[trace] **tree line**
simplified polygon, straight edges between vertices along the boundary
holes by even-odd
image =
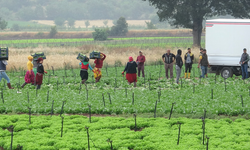
[[[122,16],[128,19],[136,19],[134,20],[143,19],[149,19],[151,15],[155,14],[155,9],[147,4],[139,0],[138,1],[134,0],[127,0],[125,1],[119,0],[68,0],[23,0],[19,1],[15,0],[0,0],[0,7],[1,5],[0,13],[0,17],[1,17],[7,20],[21,20],[25,21],[32,20],[54,20],[57,18],[71,19],[78,20],[88,20],[105,19],[109,19],[114,20]]]

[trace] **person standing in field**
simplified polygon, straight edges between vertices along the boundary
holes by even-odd
[[[167,80],[168,78],[168,70],[170,70],[170,77],[172,80],[173,76],[173,64],[175,59],[175,55],[169,52],[171,51],[169,50],[166,51],[168,52],[162,55],[162,59],[165,65],[165,71]]]
[[[203,48],[200,48],[200,52],[199,57],[200,59],[200,56],[204,55],[203,54]],[[200,72],[202,75],[202,71],[200,67]]]
[[[203,53],[202,56],[199,57],[198,69],[200,67],[202,71],[202,76],[201,74],[200,78],[204,78],[206,74],[206,77],[209,77],[207,75],[207,71],[208,67],[211,67],[209,66],[208,57],[206,53],[206,49],[203,49]]]
[[[247,50],[245,47],[243,50],[243,55],[242,53],[241,59],[239,63],[241,64],[242,78],[243,80],[248,78],[248,67],[249,55],[247,54]]]
[[[21,87],[22,89],[26,84],[31,83],[32,83],[33,86],[34,84],[34,80],[35,76],[33,70],[33,63],[32,65],[33,57],[32,56],[28,56],[28,60],[29,60],[27,63],[27,69],[28,69],[25,76],[25,81]]]
[[[129,59],[129,61],[126,66],[123,72],[122,71],[123,76],[125,71],[126,73],[126,78],[130,86],[132,82],[133,84],[134,82],[134,87],[136,87],[137,77],[136,72],[137,74],[137,70],[136,67],[138,66],[136,62],[134,60],[133,62],[133,57],[130,56]]]
[[[176,60],[176,83],[179,84],[179,80],[181,73],[181,69],[183,65],[182,56],[181,58],[182,51],[180,49],[177,51]]]
[[[7,80],[7,85],[9,89],[13,89],[15,88],[11,87],[10,79],[9,78],[5,71],[6,71],[6,65],[8,65],[8,62],[5,60],[0,60],[0,83],[2,79],[3,78]]]
[[[143,55],[141,51],[139,51],[139,56],[138,56],[136,61],[138,65],[138,77],[140,77],[140,72],[142,72],[142,77],[145,77],[144,72],[144,68],[145,56]]]
[[[84,83],[87,88],[87,86],[85,82],[88,80],[88,69],[91,69],[92,72],[93,70],[90,64],[89,63],[89,58],[86,57],[84,61],[81,61],[79,65],[81,65],[81,69],[80,74],[82,82],[83,85]]]
[[[41,87],[41,86],[43,79],[43,74],[46,73],[47,75],[47,71],[45,71],[43,65],[42,66],[43,62],[43,58],[39,57],[37,61],[38,65],[37,69],[36,80],[37,89],[40,89]]]
[[[185,74],[184,78],[186,78],[187,77],[187,73],[188,71],[188,79],[190,79],[191,71],[194,58],[194,56],[191,52],[191,48],[188,48],[188,52],[186,53],[184,58],[185,60]]]
[[[94,74],[94,75],[96,82],[99,82],[102,75],[101,70],[101,69],[103,66],[103,61],[105,60],[106,56],[104,53],[101,53],[100,56],[100,58],[96,58],[94,62],[95,63]]]

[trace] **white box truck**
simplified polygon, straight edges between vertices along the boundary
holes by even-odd
[[[244,48],[246,48],[249,55],[250,51],[250,19],[215,19],[213,20],[206,20],[206,47],[208,58],[211,68],[209,71],[217,74],[217,75],[221,74],[222,77],[227,78],[232,77],[234,73],[237,76],[241,75],[241,65],[239,64],[242,53]],[[248,72],[250,72],[250,68],[248,68]],[[250,66],[250,61],[249,64]]]

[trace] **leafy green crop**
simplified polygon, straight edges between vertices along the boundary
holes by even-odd
[[[24,71],[16,72],[13,70],[6,73],[10,76],[11,82],[16,88],[13,90],[7,90],[6,81],[4,87],[4,79],[0,84],[3,89],[3,99],[5,100],[0,99],[0,113],[28,113],[28,106],[33,114],[50,114],[52,102],[54,99],[54,105],[53,109],[54,113],[60,113],[63,101],[66,101],[64,107],[64,113],[70,114],[81,113],[89,113],[88,105],[91,105],[91,112],[97,114],[120,114],[143,113],[154,113],[155,101],[158,101],[158,95],[160,92],[160,101],[157,106],[157,113],[162,114],[169,114],[171,109],[172,103],[177,102],[174,106],[173,114],[202,115],[206,108],[207,114],[226,115],[230,115],[249,114],[250,110],[249,108],[250,102],[248,101],[249,95],[249,80],[242,81],[236,77],[231,78],[226,80],[226,92],[225,87],[224,79],[218,76],[215,84],[215,74],[209,74],[209,79],[198,79],[199,71],[194,65],[195,73],[192,73],[192,79],[182,79],[182,84],[177,84],[172,80],[168,80],[164,78],[165,71],[162,65],[146,66],[146,78],[138,78],[137,87],[129,86],[126,80],[120,74],[124,68],[122,67],[108,67],[106,72],[105,66],[103,69],[103,76],[100,83],[94,83],[93,73],[89,71],[89,79],[87,82],[88,92],[84,85],[80,85],[79,69],[57,70],[53,76],[51,69],[48,75],[45,76],[41,90],[36,91],[34,86],[30,85],[26,85],[24,89],[18,89],[23,93],[17,93],[17,84],[24,82]],[[134,105],[132,105],[132,95],[134,92]],[[243,98],[244,108],[242,105],[240,94]],[[112,105],[109,100],[108,93],[110,93]],[[211,89],[213,89],[213,100],[211,97]],[[102,94],[104,96],[105,106],[104,106]],[[49,90],[49,96],[46,95]],[[29,95],[29,102],[28,99],[28,93]]]
[[[166,150],[164,149],[180,150],[193,149],[206,149],[206,145],[201,144],[203,140],[202,127],[202,123],[201,119],[173,118],[170,120],[163,118],[137,118],[137,127],[141,131],[133,131],[135,123],[133,118],[105,117],[92,117],[92,123],[90,123],[88,118],[80,115],[64,116],[64,120],[63,137],[61,137],[61,118],[58,116],[31,116],[31,124],[29,124],[28,115],[0,115],[0,147],[2,147],[6,150],[10,150],[10,141],[11,133],[6,128],[13,124],[14,128],[13,149],[15,149],[18,144],[22,145],[24,150],[33,150],[37,149],[42,150],[71,149],[78,150],[87,149],[87,135],[85,126],[89,127],[90,143],[91,149],[104,150],[110,150],[110,145],[107,141],[107,139],[113,140],[113,148],[117,150],[126,149],[135,149],[133,150],[149,149]],[[234,121],[227,119],[216,120],[206,119],[206,135],[210,138],[209,143],[209,149],[220,150],[224,149],[245,150],[249,149],[250,136],[249,135],[249,120],[242,119],[238,119]],[[177,147],[178,127],[177,122],[181,122],[180,143]]]

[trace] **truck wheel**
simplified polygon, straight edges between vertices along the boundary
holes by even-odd
[[[224,67],[221,71],[221,76],[226,79],[233,76],[233,72],[231,68],[227,67]]]

